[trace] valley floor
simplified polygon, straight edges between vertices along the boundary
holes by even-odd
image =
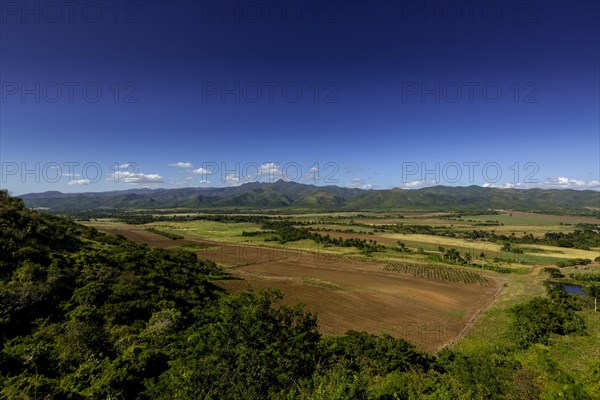
[[[384,269],[384,264],[376,261],[369,262],[314,252],[192,239],[175,241],[145,230],[139,226],[123,225],[106,229],[109,233],[120,234],[131,240],[163,248],[169,248],[175,245],[191,248],[196,245],[198,257],[208,259],[225,266],[227,272],[240,279],[220,281],[221,286],[232,292],[238,292],[250,286],[257,289],[276,288],[282,291],[288,304],[294,304],[299,301],[305,304],[307,309],[318,314],[319,324],[323,333],[337,335],[350,330],[365,331],[371,333],[387,333],[395,337],[404,338],[426,350],[433,351],[447,344],[455,342],[475,320],[503,287],[504,279],[482,272],[483,282],[457,282],[427,279]]]

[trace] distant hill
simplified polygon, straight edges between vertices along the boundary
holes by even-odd
[[[487,188],[478,186],[458,187],[438,186],[408,190],[398,188],[382,190],[368,190],[328,186],[317,186],[279,180],[273,183],[249,183],[234,187],[210,188],[142,189],[90,193],[64,194],[56,191],[28,194],[21,196],[29,208],[48,208],[55,211],[67,211],[101,209],[212,208],[250,208],[273,209],[284,208],[326,210],[381,210],[404,209],[440,210],[457,209],[485,209],[492,208],[522,210],[584,210],[588,208],[600,208],[600,192],[550,189],[509,189]]]

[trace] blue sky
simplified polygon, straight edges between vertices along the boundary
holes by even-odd
[[[369,188],[416,188],[435,184],[598,189],[600,185],[600,80],[600,3],[593,1],[530,1],[514,2],[470,1],[283,1],[123,1],[27,2],[2,0],[0,7],[0,138],[1,186],[17,194],[54,190],[66,192],[114,190],[141,187],[224,186],[248,181],[286,179],[307,183]]]

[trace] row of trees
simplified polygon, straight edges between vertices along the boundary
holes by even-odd
[[[343,238],[331,237],[329,234],[323,235],[308,228],[302,227],[297,227],[296,221],[284,220],[267,220],[262,223],[263,229],[269,229],[276,233],[269,240],[275,240],[282,244],[305,239],[312,240],[319,244],[340,247],[354,247],[365,253],[375,252],[384,250],[385,246],[379,244],[373,240],[368,240],[357,238]]]
[[[378,225],[377,231],[386,231],[395,233],[414,234],[423,234],[477,240],[484,240],[501,244],[534,244],[551,245],[561,247],[577,248],[588,250],[591,248],[600,246],[600,233],[597,226],[593,224],[577,224],[577,228],[572,232],[548,232],[542,237],[537,237],[530,233],[526,233],[520,236],[513,234],[509,235],[501,234],[497,234],[493,231],[475,230],[466,230],[462,231],[443,226],[417,225],[392,224],[390,225]]]
[[[184,236],[176,234],[162,230],[157,229],[157,228],[150,227],[145,230],[168,238],[172,240],[179,240],[184,239]]]

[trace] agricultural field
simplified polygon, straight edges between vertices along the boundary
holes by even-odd
[[[431,235],[411,234],[380,234],[373,237],[377,241],[379,237],[388,239],[404,241],[414,243],[418,245],[423,244],[432,246],[446,246],[458,248],[475,253],[480,252],[488,252],[491,254],[496,254],[501,253],[501,246],[497,244],[487,242],[463,239],[450,238]],[[563,259],[566,258],[588,258],[593,259],[599,255],[597,251],[589,250],[591,251],[568,248],[562,248],[554,246],[538,245],[523,245],[523,247],[536,248],[540,250],[529,252],[532,255],[541,255],[553,258]]]
[[[214,237],[210,240],[194,238],[190,234],[193,230],[176,230],[187,238],[177,241],[148,231],[141,227],[124,225],[118,226],[113,223],[106,231],[115,234],[120,234],[131,240],[163,248],[192,248],[199,245],[196,252],[200,258],[212,260],[223,266],[226,271],[239,279],[222,281],[220,285],[230,291],[239,292],[250,286],[259,289],[274,287],[282,290],[285,295],[285,303],[294,304],[300,300],[310,310],[317,313],[322,333],[337,335],[343,334],[348,330],[358,330],[373,333],[387,333],[393,336],[406,339],[429,351],[433,351],[454,340],[468,322],[477,317],[481,311],[502,287],[502,279],[485,273],[462,271],[449,267],[438,267],[438,276],[419,275],[409,271],[393,270],[376,261],[371,262],[313,252],[219,241]],[[225,230],[213,227],[211,233],[223,235]],[[243,228],[238,227],[227,232],[231,235]],[[160,224],[161,229],[168,229],[166,225]],[[422,264],[425,270],[432,268]]]
[[[435,353],[448,346],[463,354],[490,354],[501,350],[508,352],[555,397],[564,391],[558,382],[568,376],[577,376],[590,393],[600,391],[597,384],[600,334],[600,322],[588,305],[580,313],[586,327],[586,335],[551,336],[549,345],[537,344],[523,350],[515,349],[512,307],[547,296],[544,283],[549,280],[573,284],[588,284],[600,278],[600,248],[591,241],[588,248],[563,247],[536,242],[495,242],[489,237],[473,239],[457,236],[473,230],[487,230],[513,238],[532,236],[542,239],[547,232],[570,234],[585,224],[596,224],[593,218],[513,212],[499,214],[455,216],[445,213],[328,213],[274,214],[270,224],[263,219],[248,221],[236,214],[237,219],[196,218],[201,214],[181,213],[187,220],[164,220],[135,225],[126,224],[115,219],[101,219],[84,223],[152,246],[192,252],[202,259],[215,261],[234,278],[219,281],[219,286],[231,293],[240,293],[249,288],[282,290],[284,304],[293,305],[299,301],[318,315],[320,333],[338,337],[351,330],[376,334],[383,333],[407,340],[426,351]],[[247,212],[248,217],[260,215]]]
[[[501,262],[525,265],[550,264],[575,258],[594,259],[600,255],[600,248],[592,247],[587,250],[567,247],[560,247],[543,244],[517,244],[515,248],[523,248],[519,253],[505,251],[501,244],[479,239],[470,239],[418,233],[394,233],[383,228],[395,222],[404,226],[444,227],[458,233],[465,230],[460,221],[447,218],[448,214],[438,213],[404,213],[400,214],[354,213],[329,213],[313,214],[283,214],[278,217],[292,219],[307,228],[320,234],[343,239],[355,238],[367,241],[374,241],[392,249],[397,242],[403,242],[412,250],[437,251],[439,247],[450,247],[469,254],[480,262],[488,261],[495,258]],[[284,244],[271,240],[272,234],[262,229],[259,223],[246,222],[230,223],[206,220],[195,220],[182,222],[154,222],[147,225],[149,227],[193,239],[200,239],[260,246],[265,246],[315,251],[331,254],[361,257],[362,253],[353,248],[319,245],[311,240],[296,240]],[[595,223],[596,219],[588,217],[550,215],[519,212],[506,213],[497,215],[466,216],[462,218],[471,221],[497,221],[504,225],[494,226],[473,226],[474,222],[467,222],[469,229],[487,230],[500,234],[504,233],[516,237],[528,234],[539,237],[548,232],[573,232],[576,223]],[[391,259],[400,257],[402,259],[413,257],[406,254],[399,254],[385,250],[378,253],[369,254],[369,258]],[[98,226],[110,228],[110,224],[119,222],[112,220],[101,220],[93,222]],[[176,213],[172,215],[198,215]],[[257,215],[251,213],[237,215]]]
[[[600,225],[600,219],[596,218],[564,215],[539,214],[515,211],[504,211],[498,210],[499,214],[473,215],[454,217],[447,213],[404,213],[391,215],[387,214],[370,214],[361,213],[357,216],[348,216],[342,219],[337,219],[338,225],[334,225],[336,220],[326,219],[333,224],[329,226],[333,229],[359,229],[366,224],[375,228],[379,226],[400,224],[409,225],[422,225],[436,227],[447,227],[457,231],[476,230],[491,231],[501,234],[513,234],[519,236],[526,234],[532,234],[536,236],[542,236],[548,232],[570,232],[576,229],[576,224],[580,223]],[[490,220],[499,223],[487,225]]]
[[[495,261],[516,266],[550,264],[576,258],[593,260],[600,255],[600,248],[592,247],[587,250],[574,248],[551,246],[544,244],[517,244],[514,248],[521,248],[520,252],[507,252],[501,244],[479,239],[477,240],[419,233],[394,233],[383,229],[383,225],[389,226],[393,221],[408,226],[443,226],[451,231],[460,232],[464,227],[455,225],[456,221],[439,217],[447,218],[448,214],[438,213],[405,213],[399,214],[381,213],[329,213],[313,214],[283,214],[278,217],[292,219],[302,226],[320,234],[342,239],[358,239],[383,245],[385,249],[369,254],[366,258],[364,253],[353,247],[342,247],[316,243],[311,240],[295,240],[283,244],[273,239],[274,235],[267,230],[263,230],[259,223],[248,222],[228,223],[206,220],[154,222],[146,226],[191,239],[213,240],[221,242],[312,251],[316,251],[326,254],[339,255],[385,261],[397,259],[423,259],[419,255],[394,252],[395,243],[402,242],[412,251],[436,252],[440,247],[456,249],[463,254],[467,254],[480,264]],[[498,221],[504,225],[496,226],[471,227],[471,229],[496,231],[496,234],[507,233],[515,233],[512,237],[529,234],[537,237],[548,232],[572,232],[575,228],[575,223],[593,223],[596,219],[588,217],[549,215],[518,212],[495,215],[467,216],[462,218],[472,221]],[[93,222],[100,228],[110,228],[111,224],[119,222],[112,220],[101,220]],[[257,215],[251,213],[241,215]]]
[[[585,217],[562,215],[540,214],[515,211],[509,212],[507,211],[497,215],[467,216],[460,218],[460,221],[448,221],[454,223],[457,229],[464,229],[464,223],[468,223],[473,228],[485,231],[493,231],[499,234],[513,234],[517,236],[521,236],[525,234],[532,234],[538,237],[542,236],[546,233],[559,231],[566,232],[570,232],[576,229],[576,224],[580,223],[600,225],[600,219],[589,217]],[[495,226],[488,226],[476,225],[484,223],[489,220],[496,221],[503,225]],[[474,223],[469,221],[476,221]]]
[[[469,284],[476,283],[482,286],[489,286],[489,281],[485,277],[478,273],[467,270],[421,264],[402,263],[400,264],[389,264],[385,265],[384,270],[408,274],[418,277],[434,280],[438,280]]]
[[[153,222],[141,225],[127,225],[114,220],[95,220],[87,223],[100,229],[154,246],[195,252],[200,258],[214,261],[238,279],[222,281],[219,285],[232,292],[239,292],[250,286],[261,289],[274,287],[282,290],[289,305],[299,301],[318,314],[322,333],[338,335],[350,330],[360,330],[372,333],[386,333],[406,339],[430,351],[455,342],[470,329],[489,304],[508,298],[522,299],[543,291],[538,272],[544,266],[552,266],[557,262],[578,258],[592,260],[599,255],[597,249],[584,250],[543,245],[522,245],[524,252],[517,254],[504,251],[500,244],[483,241],[422,234],[391,233],[379,228],[394,223],[453,227],[458,230],[460,222],[441,218],[449,215],[442,213],[370,214],[363,213],[279,214],[293,225],[338,240],[360,240],[377,246],[376,251],[366,252],[354,246],[331,245],[306,238],[282,242],[275,231],[266,229],[258,222],[227,222],[204,220]],[[589,218],[514,213],[505,215],[468,216],[466,226],[491,219],[501,221],[508,230],[522,229],[529,233],[538,229],[560,228],[564,231],[572,227],[561,223],[589,222]],[[440,258],[442,249],[455,249],[462,257],[471,256],[472,263],[458,265]],[[400,241],[407,251],[397,251]],[[175,215],[199,215],[180,213]]]

